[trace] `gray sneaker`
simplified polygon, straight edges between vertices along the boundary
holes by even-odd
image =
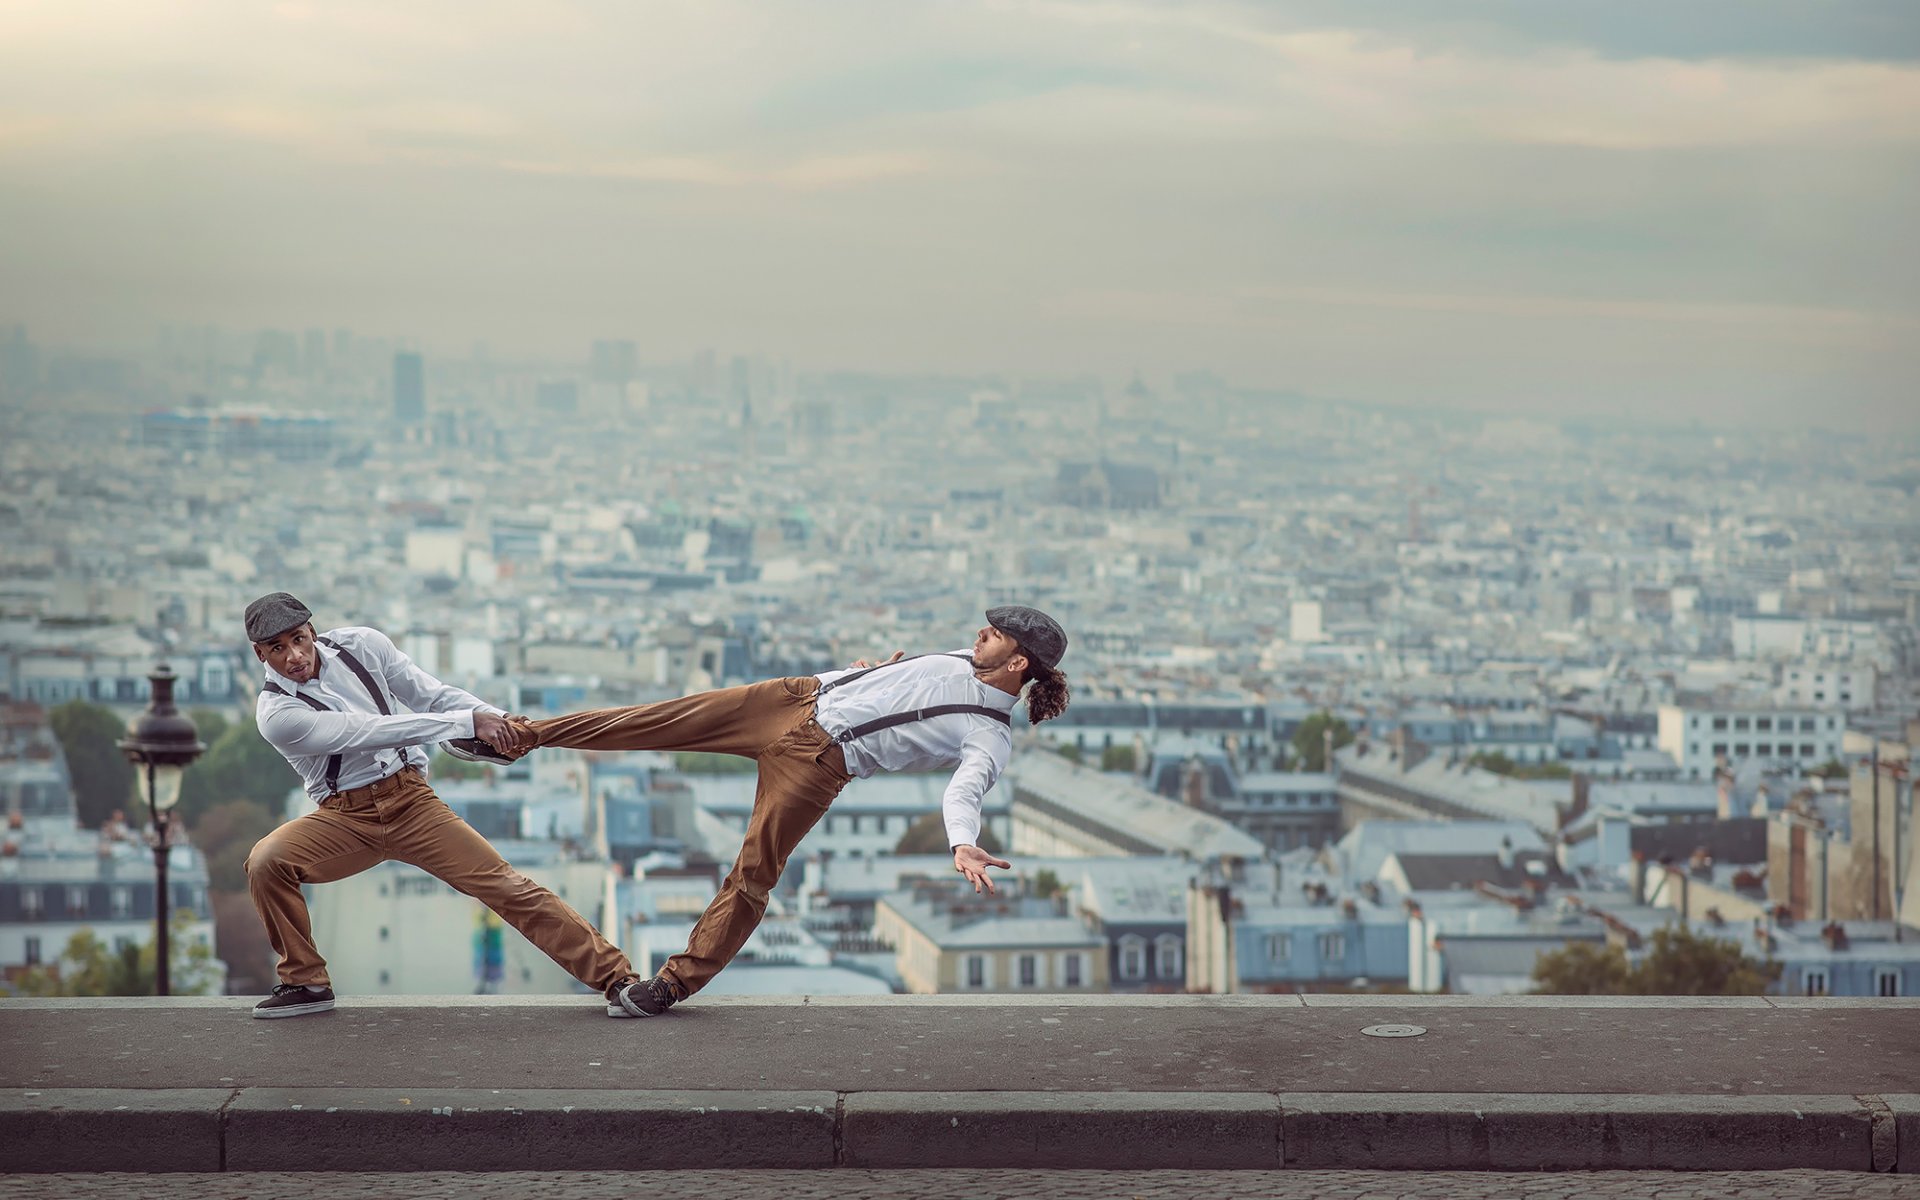
[[[254,1018],[279,1018],[303,1016],[332,1010],[335,1006],[335,995],[328,986],[297,985],[282,983],[275,986],[270,996],[255,1006],[252,1013]]]
[[[452,757],[471,762],[506,766],[511,765],[517,760],[500,752],[490,743],[478,738],[461,738],[441,742],[441,749]]]
[[[608,1016],[645,1017],[662,1015],[679,1000],[671,984],[657,976],[649,980],[632,979],[616,984],[608,990]]]

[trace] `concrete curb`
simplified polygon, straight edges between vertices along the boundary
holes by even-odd
[[[968,1166],[1143,1169],[1156,1168],[1275,1169],[1281,1167],[1281,1101],[1267,1093],[1042,1093],[1026,1092],[927,1093],[849,1093],[845,1102],[843,1125],[844,1165],[867,1168],[946,1167]]]
[[[1011,1167],[1488,1170],[1831,1170],[1920,1172],[1920,1095],[1852,1096],[1547,1095],[1204,1092],[715,1092],[602,1090],[245,1088],[232,1090],[41,1089],[0,1092],[0,1172],[187,1171],[617,1170],[646,1168]]]
[[[410,1092],[376,1089],[259,1089],[245,1089],[228,1110],[224,1133],[225,1169],[258,1171],[551,1170],[613,1170],[706,1165],[715,1169],[832,1167],[837,1098],[833,1092],[804,1093],[559,1091],[469,1089]]]
[[[207,1172],[223,1170],[221,1152],[221,1112],[235,1092],[225,1089],[183,1089],[152,1091],[112,1089],[32,1089],[0,1092],[0,1173],[136,1170],[160,1172]]]
[[[1509,1095],[1485,1096],[1332,1094],[1283,1096],[1287,1166],[1313,1168],[1512,1171],[1634,1169],[1770,1170],[1795,1169],[1873,1170],[1872,1112],[1856,1097]]]

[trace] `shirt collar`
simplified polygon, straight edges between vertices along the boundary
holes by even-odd
[[[974,676],[974,681],[979,691],[985,695],[988,706],[1010,712],[1019,699],[1018,694],[1010,694],[998,688],[983,684]]]
[[[277,685],[290,695],[296,694],[301,686],[283,675],[263,661],[264,672],[267,680]],[[337,657],[336,652],[316,639],[314,647],[319,659],[319,668],[310,684],[317,684],[325,673],[327,664]]]

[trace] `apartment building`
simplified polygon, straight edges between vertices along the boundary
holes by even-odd
[[[915,994],[1001,992],[1106,992],[1109,987],[1106,938],[1087,920],[1070,913],[1065,899],[1009,898],[983,901],[968,891],[962,895],[946,882],[922,881],[880,899],[875,905],[875,936],[895,947],[899,976],[906,991]]]
[[[1670,704],[1659,707],[1657,745],[1678,763],[1682,780],[1710,779],[1718,767],[1748,763],[1810,770],[1839,757],[1846,720],[1836,707],[1800,707],[1761,705]]]

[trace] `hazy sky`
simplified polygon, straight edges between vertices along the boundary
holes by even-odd
[[[1774,423],[1912,428],[1920,394],[1920,7],[1907,0],[1308,0],[1264,4],[871,0],[780,3],[353,0],[0,0],[0,315],[50,337],[145,337],[161,321],[352,328],[444,345],[577,351],[596,335],[634,337],[653,361],[705,346],[788,355],[800,366],[1125,373],[1213,367],[1235,380],[1358,398],[1518,411],[1733,416]]]

